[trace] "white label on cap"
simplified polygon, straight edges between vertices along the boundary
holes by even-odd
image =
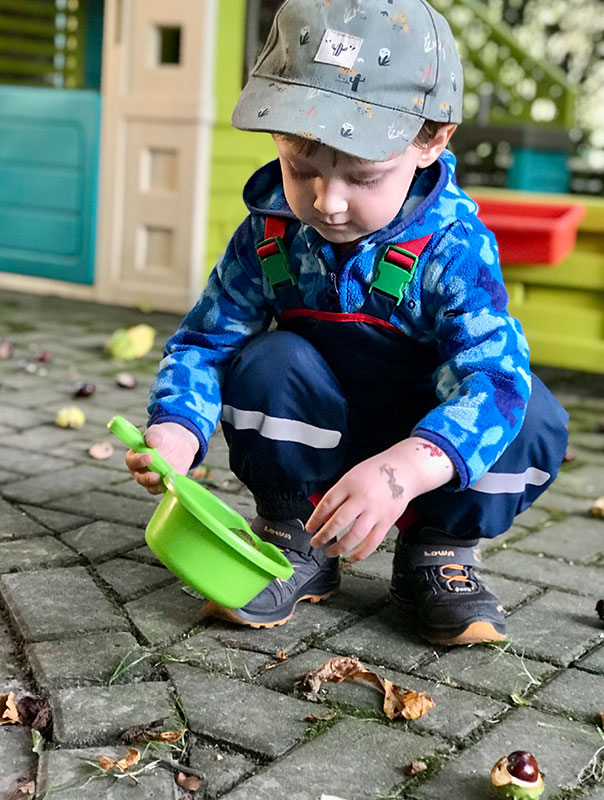
[[[338,66],[350,69],[353,65],[363,42],[362,38],[343,32],[330,29],[326,29],[319,47],[314,59],[314,61]]]

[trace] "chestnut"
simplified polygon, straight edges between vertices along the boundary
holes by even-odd
[[[498,760],[491,770],[491,783],[499,797],[506,798],[510,800],[537,800],[544,790],[544,781],[535,756],[528,751],[516,750]]]

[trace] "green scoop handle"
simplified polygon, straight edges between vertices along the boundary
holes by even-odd
[[[159,474],[163,480],[174,474],[175,470],[155,449],[148,446],[145,441],[143,435],[138,428],[122,416],[114,416],[107,425],[111,432],[131,449],[138,453],[143,454],[148,453],[152,455],[152,460],[148,466],[148,469]]]

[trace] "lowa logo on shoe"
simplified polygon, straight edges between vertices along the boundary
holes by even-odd
[[[263,527],[264,532],[278,536],[282,538],[291,540],[291,534],[286,532],[275,529],[267,525]]]
[[[434,550],[430,551],[426,550],[425,549],[424,554],[425,557],[451,557],[455,555],[455,552],[452,550]]]

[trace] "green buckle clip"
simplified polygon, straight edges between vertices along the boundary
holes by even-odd
[[[412,278],[418,261],[418,256],[404,249],[394,245],[390,245],[378,263],[377,268],[377,274],[369,289],[369,293],[375,288],[397,299],[396,306],[402,301],[405,288]],[[393,251],[411,260],[411,265],[400,265],[392,260],[388,260],[388,256]]]
[[[261,242],[257,247],[257,252],[262,268],[272,287],[276,286],[283,283],[290,282],[293,286],[297,285],[297,280],[291,268],[287,251],[281,237],[271,237]]]

